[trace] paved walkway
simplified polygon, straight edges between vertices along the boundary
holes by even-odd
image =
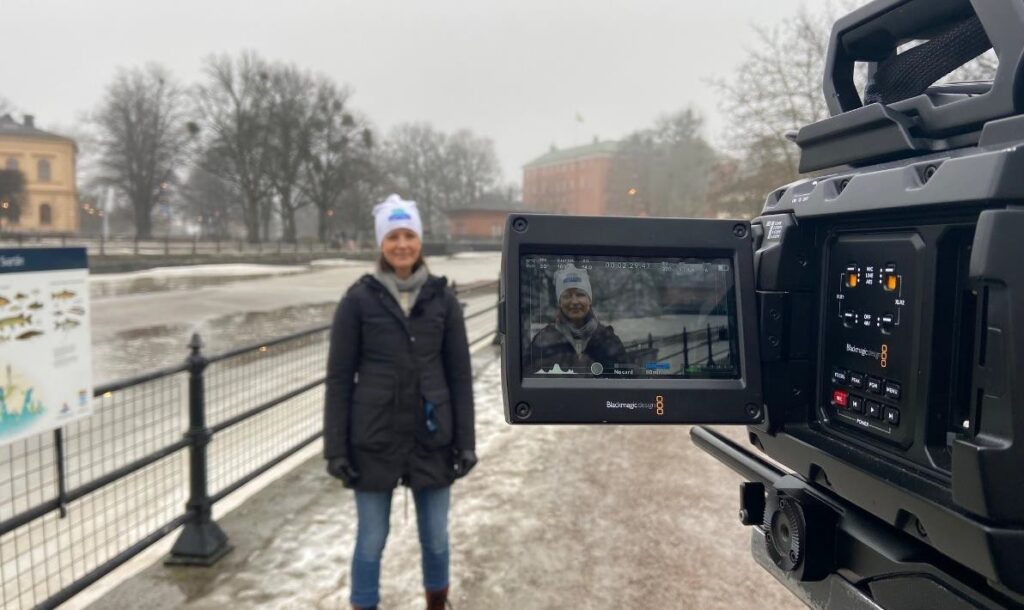
[[[498,366],[490,348],[476,356],[479,468],[455,486],[451,521],[453,600],[456,610],[633,609],[794,609],[803,607],[789,592],[754,564],[749,551],[749,531],[736,520],[739,479],[691,444],[686,427],[510,427],[502,419]],[[102,596],[91,608],[210,609],[347,608],[348,563],[353,542],[355,513],[351,494],[324,473],[322,460],[315,456],[219,520],[235,548],[213,568],[169,568],[157,563]],[[383,610],[423,608],[413,505],[396,492],[393,503],[391,537],[385,554],[382,583]]]

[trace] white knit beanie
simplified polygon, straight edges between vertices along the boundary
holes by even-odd
[[[404,200],[396,194],[392,194],[383,202],[376,205],[373,209],[373,213],[375,221],[375,233],[378,246],[382,245],[387,234],[396,229],[403,228],[411,230],[422,239],[422,223],[416,202]]]
[[[577,269],[574,265],[570,265],[557,271],[554,276],[557,297],[560,298],[563,292],[571,288],[575,288],[580,290],[587,294],[589,298],[593,301],[593,294],[588,274],[585,270]]]

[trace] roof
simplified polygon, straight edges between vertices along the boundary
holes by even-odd
[[[619,145],[618,141],[600,141],[586,145],[563,149],[555,149],[525,164],[523,168],[536,167],[557,164],[594,157],[612,156],[617,152]]]
[[[525,212],[527,211],[523,206],[521,201],[511,201],[496,194],[484,194],[477,203],[466,207],[450,210],[445,213],[449,216],[456,215],[466,212],[474,212],[487,211],[511,213],[514,212]]]
[[[62,140],[74,143],[72,139],[45,131],[32,126],[19,123],[9,114],[0,116],[0,137],[6,136]]]

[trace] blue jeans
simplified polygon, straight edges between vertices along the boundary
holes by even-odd
[[[371,608],[379,604],[379,583],[381,558],[389,531],[392,491],[378,492],[357,491],[355,495],[358,519],[358,529],[351,571],[351,590],[350,603],[361,608]],[[413,491],[420,544],[424,588],[428,591],[437,591],[449,586],[449,548],[447,524],[450,499],[450,487],[435,488]]]

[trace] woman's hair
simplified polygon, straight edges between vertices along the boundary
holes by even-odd
[[[386,261],[386,260],[382,252],[378,260],[378,266],[382,271],[394,273],[395,271],[392,265]],[[412,270],[414,272],[418,270],[422,266],[426,266],[426,261],[421,253],[413,265]]]

